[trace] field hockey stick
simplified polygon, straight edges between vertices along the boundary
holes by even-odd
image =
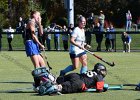
[[[45,50],[46,49],[43,49],[43,53],[44,57],[43,58],[45,59],[48,66],[51,71],[52,69],[52,68],[49,64],[48,59],[47,61],[47,56]]]
[[[123,84],[123,86],[137,86],[139,84]]]
[[[98,56],[92,52],[86,49],[84,50],[97,58],[107,64],[111,66],[111,67],[115,66],[114,62],[111,63],[106,61],[102,58]]]
[[[123,87],[126,86],[130,86],[130,87],[134,86],[135,87],[134,90],[139,91],[140,91],[140,83],[138,84],[125,84],[119,85]]]
[[[43,48],[43,56],[42,57],[46,60],[46,64],[47,64],[50,70],[52,70],[52,68],[49,64],[48,59],[47,61],[47,56],[45,50],[45,48]],[[41,43],[43,43],[43,39],[41,39]],[[42,38],[42,37],[41,36],[41,38]]]
[[[109,86],[108,84],[104,84],[104,88],[106,88],[108,90],[121,90],[123,87],[123,85],[119,85]],[[86,92],[94,92],[98,91],[94,88],[90,88],[85,91]]]

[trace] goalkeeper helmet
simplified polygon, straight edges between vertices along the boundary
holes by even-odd
[[[103,64],[99,63],[97,63],[96,65],[95,63],[94,69],[91,71],[94,71],[98,74],[103,76],[104,78],[107,74],[107,71],[105,66]]]

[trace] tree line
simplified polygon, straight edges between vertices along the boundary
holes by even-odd
[[[55,22],[59,24],[67,24],[67,11],[64,7],[64,0],[0,0],[0,26],[3,27],[8,27],[9,25],[16,26],[16,24],[18,21],[19,17],[21,17],[25,20],[27,20],[29,18],[31,9],[32,10],[38,10],[41,12],[43,21],[43,26],[45,27],[49,24],[53,22]],[[125,13],[129,10],[131,11],[133,18],[133,22],[136,22],[138,18],[140,15],[140,10],[139,12],[140,6],[140,0],[74,0],[74,10],[75,18],[77,14],[81,14],[87,18],[92,11],[95,15],[99,15],[98,14],[101,9],[105,13],[106,19],[107,20],[111,21],[118,27],[122,27],[125,23]]]

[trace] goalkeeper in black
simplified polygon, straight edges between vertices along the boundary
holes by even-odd
[[[60,92],[64,94],[69,93],[76,93],[83,92],[90,88],[95,88],[97,92],[103,92],[104,90],[104,79],[107,74],[107,71],[105,66],[100,63],[97,63],[94,67],[94,69],[90,71],[86,71],[88,72],[82,74],[74,73],[66,74],[68,75],[58,77],[56,81],[57,84],[53,85],[49,82],[48,82],[44,84],[39,87],[39,93],[40,95],[56,93],[56,92]]]

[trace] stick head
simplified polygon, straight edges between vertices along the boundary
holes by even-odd
[[[112,67],[116,66],[115,65],[115,64],[116,63],[112,62],[113,63],[105,62]]]
[[[113,61],[112,64],[109,65],[112,67],[116,66],[115,65],[115,63]]]

